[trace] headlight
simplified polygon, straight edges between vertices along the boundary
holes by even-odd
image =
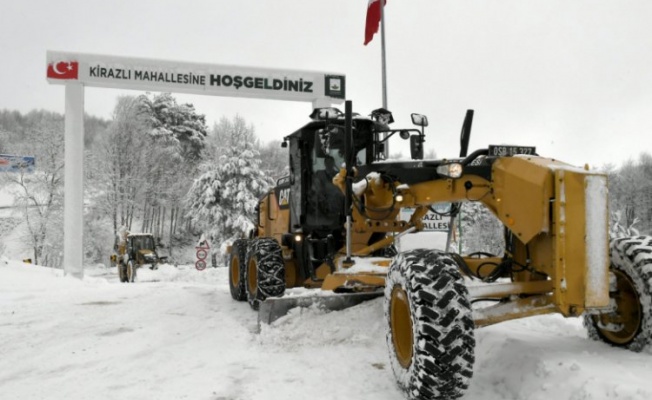
[[[463,168],[462,164],[458,163],[451,163],[447,164],[441,165],[435,170],[441,176],[449,178],[456,179],[461,177],[463,172]]]

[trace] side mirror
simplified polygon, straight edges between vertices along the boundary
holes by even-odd
[[[421,135],[414,135],[410,137],[410,146],[411,158],[414,160],[422,160],[424,156],[423,140]]]
[[[412,121],[414,125],[422,127],[427,127],[428,125],[428,120],[426,116],[421,114],[412,113],[411,116]]]

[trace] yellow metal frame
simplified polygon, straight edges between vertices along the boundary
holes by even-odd
[[[523,268],[509,276],[514,283],[483,284],[478,288],[470,287],[471,298],[489,298],[502,300],[497,306],[488,308],[476,317],[476,325],[482,326],[510,319],[558,311],[565,316],[578,316],[584,311],[605,308],[609,304],[608,281],[608,246],[606,234],[591,237],[591,228],[607,229],[606,177],[602,174],[576,168],[552,159],[520,156],[496,159],[491,168],[491,181],[476,175],[465,175],[458,179],[439,179],[410,185],[369,178],[364,193],[356,198],[364,203],[366,214],[362,215],[357,208],[353,208],[351,243],[354,256],[364,257],[392,244],[396,238],[391,236],[369,245],[370,236],[376,232],[397,233],[423,230],[421,220],[431,205],[442,202],[480,201],[514,234],[513,254],[505,254]],[[377,271],[348,273],[346,265],[337,261],[339,271],[332,273],[326,264],[317,269],[317,277],[324,282],[311,280],[300,282],[297,278],[297,258],[289,248],[283,247],[288,287],[296,286],[321,287],[326,290],[350,289],[353,285],[359,290],[371,290],[384,286],[384,274]],[[289,231],[289,210],[279,210],[274,192],[270,192],[267,198],[260,203],[260,222],[258,236],[274,237],[280,244],[283,235]],[[499,264],[504,258],[482,259],[466,257],[465,261],[475,275],[481,266],[489,262]],[[409,221],[397,221],[398,214],[404,206],[416,209]],[[344,192],[346,174],[343,168],[332,182]],[[599,190],[590,189],[596,183]],[[340,249],[339,257],[343,255],[345,249]],[[593,206],[598,196],[598,207]]]

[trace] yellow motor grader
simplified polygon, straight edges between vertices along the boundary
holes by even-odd
[[[233,299],[248,302],[259,311],[259,320],[267,324],[286,313],[290,308],[317,303],[329,309],[341,309],[377,296],[383,296],[390,361],[398,384],[410,399],[452,399],[462,396],[472,378],[475,346],[474,329],[504,321],[555,312],[567,317],[583,317],[590,337],[618,346],[638,351],[650,342],[652,334],[652,237],[638,237],[609,241],[607,177],[603,174],[537,155],[534,147],[495,145],[467,154],[473,115],[469,109],[462,129],[460,158],[438,160],[422,160],[427,117],[416,114],[411,115],[417,129],[390,129],[391,114],[380,108],[367,117],[352,114],[351,102],[347,100],[345,114],[332,109],[314,110],[313,121],[285,138],[284,145],[289,146],[290,175],[278,181],[278,185],[260,200],[255,230],[250,238],[235,240],[230,251],[230,288]],[[497,255],[482,253],[459,255],[443,250],[416,249],[396,254],[394,244],[399,237],[423,230],[422,217],[437,203],[452,202],[450,214],[453,218],[461,202],[481,202],[504,224],[504,253]],[[389,161],[384,159],[387,140],[395,135],[410,141],[411,161]],[[286,288],[296,287],[321,289],[321,294],[309,297],[284,295]],[[405,207],[416,209],[408,221],[398,219],[400,210]]]

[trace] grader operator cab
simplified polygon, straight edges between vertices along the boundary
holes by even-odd
[[[347,100],[345,114],[317,109],[314,120],[284,139],[289,148],[290,175],[259,201],[256,228],[250,238],[234,241],[230,256],[230,288],[233,299],[249,302],[254,309],[259,309],[259,320],[268,324],[294,307],[316,303],[329,309],[340,309],[383,294],[390,360],[399,386],[412,399],[451,399],[463,396],[473,372],[475,342],[473,329],[512,319],[558,312],[566,317],[583,317],[590,337],[633,350],[641,350],[651,339],[652,238],[643,237],[614,240],[609,245],[607,183],[606,175],[536,155],[535,148],[524,146],[490,146],[467,155],[473,113],[469,110],[462,129],[460,158],[422,161],[427,118],[414,114],[413,121],[420,129],[390,129],[391,114],[379,109],[368,118],[354,115]],[[502,255],[479,254],[460,255],[441,250],[416,249],[397,254],[393,244],[399,237],[422,230],[422,218],[435,203],[451,202],[453,218],[460,202],[482,202],[504,225],[505,248]],[[410,141],[413,160],[391,162],[384,159],[386,140],[396,134]],[[323,292],[316,296],[284,296],[285,289],[295,287],[319,288]],[[405,207],[416,209],[408,221],[398,219],[400,210]]]

